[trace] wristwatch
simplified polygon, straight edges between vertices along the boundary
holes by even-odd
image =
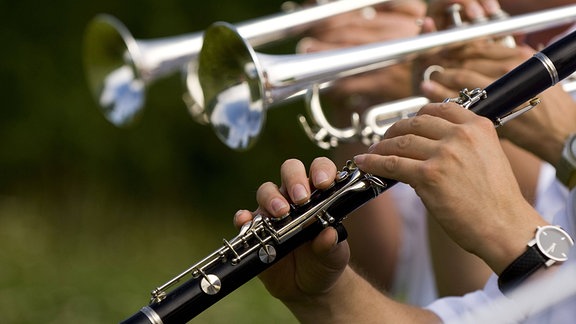
[[[505,294],[520,284],[538,269],[544,266],[549,267],[554,263],[566,261],[568,256],[569,251],[574,244],[574,242],[570,235],[559,226],[547,225],[538,227],[534,238],[527,243],[528,249],[508,266],[500,275],[498,281],[499,289]]]
[[[561,158],[556,169],[556,175],[558,179],[570,189],[574,188],[576,185],[576,133],[570,135],[567,139],[565,143]]]

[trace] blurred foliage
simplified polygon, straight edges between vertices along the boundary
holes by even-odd
[[[234,152],[218,140],[210,127],[198,124],[190,118],[181,98],[184,88],[179,75],[158,81],[149,88],[145,111],[138,124],[126,129],[115,128],[102,117],[86,87],[81,57],[83,31],[89,20],[100,12],[110,13],[119,18],[137,38],[145,39],[171,36],[205,29],[211,23],[218,20],[238,22],[279,12],[280,2],[251,0],[242,2],[226,0],[200,2],[176,0],[150,1],[93,1],[83,2],[60,0],[51,3],[39,2],[34,4],[29,1],[6,3],[0,17],[3,25],[0,34],[4,49],[0,54],[0,65],[3,99],[0,127],[0,193],[10,195],[16,192],[35,192],[45,194],[64,194],[70,184],[100,188],[104,191],[148,200],[162,197],[180,200],[212,213],[228,212],[226,218],[239,207],[253,207],[253,193],[264,180],[277,180],[280,163],[287,158],[295,157],[307,160],[314,156],[326,153],[315,148],[305,136],[296,121],[296,114],[303,109],[299,104],[282,106],[270,112],[262,136],[254,148],[246,152]]]
[[[120,130],[108,123],[100,113],[86,86],[82,64],[82,40],[85,26],[97,13],[109,13],[120,19],[137,38],[158,38],[203,30],[215,21],[239,22],[279,12],[281,1],[246,0],[186,1],[182,0],[78,1],[67,0],[45,1],[2,1],[0,13],[0,78],[2,98],[0,125],[0,294],[0,306],[9,323],[55,322],[62,323],[98,323],[116,321],[138,309],[150,288],[168,279],[219,246],[222,238],[236,235],[230,219],[237,209],[255,207],[255,191],[263,181],[278,181],[280,165],[285,159],[295,157],[308,162],[317,156],[329,154],[313,146],[299,127],[296,117],[304,108],[298,103],[279,107],[270,111],[260,140],[247,152],[233,152],[218,140],[210,127],[197,124],[190,118],[181,98],[184,88],[179,75],[159,81],[149,88],[145,113],[135,127]],[[277,52],[293,51],[293,43],[288,42],[270,49]],[[271,300],[258,285],[263,304]],[[255,317],[260,311],[239,309]],[[244,322],[257,323],[248,316]],[[204,249],[194,252],[196,245]]]

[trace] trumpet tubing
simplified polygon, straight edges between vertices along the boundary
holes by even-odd
[[[157,80],[180,71],[186,75],[187,104],[193,116],[201,119],[203,102],[202,94],[199,90],[196,73],[196,60],[203,43],[203,31],[165,38],[144,40],[134,38],[127,28],[115,17],[105,14],[97,15],[88,25],[84,37],[84,67],[90,89],[96,101],[106,118],[117,127],[131,124],[141,112],[145,104],[145,88]],[[238,23],[238,30],[252,46],[259,47],[301,33],[320,21],[337,15],[387,2],[392,0],[339,0],[307,8]]]
[[[564,25],[576,20],[576,6],[573,5],[494,21],[490,21],[405,39],[383,42],[348,48],[308,54],[282,55],[269,55],[256,52],[252,46],[241,35],[234,26],[226,23],[216,23],[206,30],[203,46],[198,58],[198,75],[204,98],[206,114],[218,137],[231,148],[239,150],[246,150],[254,144],[264,124],[266,110],[304,93],[314,85],[326,83],[344,77],[376,69],[407,60],[435,49],[485,37],[500,37],[521,32],[530,32]]]

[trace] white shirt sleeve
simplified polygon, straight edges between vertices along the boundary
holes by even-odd
[[[535,208],[542,217],[548,222],[552,222],[554,216],[558,214],[565,206],[569,195],[567,188],[556,178],[556,172],[554,167],[547,163],[542,163],[540,170],[536,194]]]
[[[452,297],[439,299],[431,304],[427,308],[435,313],[446,323],[470,323],[488,322],[492,324],[499,323],[573,323],[576,316],[576,267],[576,248],[573,248],[568,261],[561,265],[558,271],[549,276],[544,276],[539,280],[535,280],[521,287],[518,292],[521,297],[513,300],[504,296],[497,287],[497,277],[492,275],[483,290],[476,291],[460,297]],[[576,237],[576,189],[571,191],[563,209],[558,212],[551,222],[563,227],[572,237]],[[546,301],[554,301],[551,305],[547,305]]]

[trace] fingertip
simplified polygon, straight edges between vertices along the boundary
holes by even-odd
[[[233,223],[235,227],[239,228],[244,224],[252,220],[252,214],[250,211],[246,210],[238,210],[235,214],[233,218]]]
[[[329,226],[322,231],[314,240],[312,243],[312,248],[315,254],[320,255],[324,255],[332,251],[337,247],[339,242],[338,239],[338,234],[335,228]]]
[[[319,189],[328,188],[333,182],[337,173],[336,167],[334,163],[329,159],[325,157],[319,157],[314,159],[310,167],[310,174],[312,183],[314,187]]]
[[[434,83],[434,81],[429,80],[425,80],[421,82],[420,87],[421,90],[423,94],[427,96],[435,92],[436,87]]]
[[[270,202],[270,207],[273,215],[276,216],[281,216],[286,214],[289,210],[289,206],[287,202],[280,198],[273,198]]]
[[[331,179],[330,178],[326,172],[322,170],[320,170],[314,174],[313,182],[315,187],[318,188],[326,187],[328,185],[327,184],[331,183]]]
[[[301,39],[300,39],[296,45],[296,52],[299,53],[309,53],[314,51],[314,49],[316,41],[314,38],[310,37],[305,37]]]
[[[436,32],[437,30],[437,28],[433,18],[429,17],[424,17],[422,21],[421,32],[421,33],[425,34],[426,33]]]
[[[366,158],[366,154],[361,154],[353,157],[353,160],[356,165],[360,168],[364,165]],[[371,147],[372,149],[372,146]]]

